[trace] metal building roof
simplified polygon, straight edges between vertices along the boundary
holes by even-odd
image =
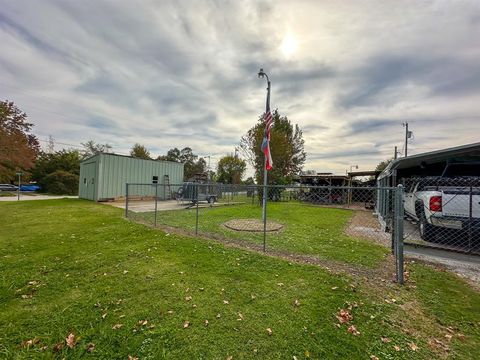
[[[423,163],[429,164],[437,162],[446,161],[452,158],[466,156],[480,156],[480,142],[469,144],[460,146],[413,155],[393,160],[384,170],[380,175],[379,179],[392,175],[392,170],[404,169],[419,166]]]

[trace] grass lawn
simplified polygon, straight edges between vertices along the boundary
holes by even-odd
[[[331,273],[317,266],[296,264],[204,240],[164,233],[123,219],[122,210],[77,199],[0,203],[0,251],[0,359],[67,358],[127,359],[129,355],[143,359],[241,359],[245,358],[312,359],[368,359],[373,355],[381,359],[427,359],[447,357],[470,359],[480,358],[480,295],[457,277],[424,265],[409,265],[410,281],[404,288],[387,281]],[[342,325],[336,317],[341,308],[354,317]],[[73,333],[75,344],[68,348],[65,338]],[[354,335],[353,329],[347,330],[352,324],[360,334]]]
[[[269,202],[268,207],[268,219],[273,220],[285,225],[283,231],[268,233],[267,238],[267,248],[286,250],[294,253],[315,255],[323,258],[370,266],[376,265],[383,260],[388,251],[385,247],[374,244],[369,240],[353,238],[345,234],[344,230],[353,213],[351,210],[319,207],[295,202],[283,203]],[[231,238],[239,239],[259,244],[263,242],[263,233],[240,232],[226,228],[223,224],[229,220],[237,218],[247,218],[262,219],[261,207],[247,203],[242,205],[224,206],[209,208],[203,208],[199,210],[199,231],[208,234],[216,234]],[[196,208],[186,210],[179,210],[158,212],[157,223],[194,231],[196,222]],[[154,215],[151,211],[147,213],[131,213],[134,218],[142,217],[152,224]]]

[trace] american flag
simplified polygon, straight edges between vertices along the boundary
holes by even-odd
[[[273,163],[270,150],[270,130],[273,123],[273,118],[272,114],[268,108],[263,117],[265,122],[265,126],[264,137],[261,147],[262,150],[265,156],[266,161],[265,162],[265,166],[267,170],[271,170],[273,166]]]

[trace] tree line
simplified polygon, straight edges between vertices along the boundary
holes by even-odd
[[[12,102],[2,101],[0,105],[0,150],[2,155],[0,159],[0,183],[14,182],[16,171],[26,172],[28,180],[35,181],[46,191],[52,193],[73,194],[77,193],[80,162],[87,157],[100,153],[111,151],[112,145],[97,143],[92,140],[82,143],[82,150],[63,150],[51,152],[40,151],[38,138],[31,132],[33,125],[27,121],[27,115],[15,106]],[[263,183],[264,156],[261,147],[264,135],[264,119],[260,115],[254,126],[241,137],[239,147],[244,159],[232,154],[220,158],[214,171],[208,168],[206,159],[194,153],[190,147],[179,149],[175,147],[168,150],[166,154],[153,158],[145,146],[138,143],[131,148],[130,155],[136,158],[180,162],[185,164],[184,171],[185,180],[190,180],[198,174],[206,174],[210,180],[225,183]],[[302,172],[306,157],[302,130],[285,116],[281,116],[276,109],[273,113],[274,121],[271,131],[271,151],[274,165],[268,176],[268,183],[273,184],[290,184],[294,177]],[[254,170],[254,178],[244,179],[248,163]]]

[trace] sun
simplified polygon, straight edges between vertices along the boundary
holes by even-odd
[[[297,40],[296,39],[292,34],[288,33],[284,38],[281,44],[280,48],[284,56],[288,58],[292,56],[296,51],[298,46]]]

